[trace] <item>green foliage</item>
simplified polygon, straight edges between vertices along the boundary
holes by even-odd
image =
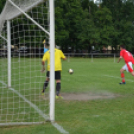
[[[113,47],[117,48],[117,46],[123,43],[127,45],[127,48],[131,51],[132,51],[134,42],[133,33],[134,29],[133,24],[134,16],[133,18],[134,10],[134,6],[131,1],[123,2],[120,0],[103,0],[103,2],[100,6],[100,8],[99,8],[91,1],[85,0],[71,1],[73,0],[67,1],[65,0],[61,2],[55,2],[59,4],[56,5],[56,11],[59,11],[58,7],[59,7],[63,9],[60,13],[62,17],[62,25],[60,24],[57,26],[57,22],[55,27],[61,27],[64,29],[64,37],[60,30],[56,29],[56,40],[60,39],[58,43],[59,44],[65,45],[65,49],[67,46],[71,46],[77,49],[87,49],[89,46],[96,45],[100,47],[109,45]],[[56,16],[56,22],[59,18],[59,15],[58,18]]]
[[[66,44],[62,42],[64,42],[69,38],[69,34],[68,30],[65,25],[65,15],[64,17],[65,14],[64,13],[66,9],[63,8],[64,5],[65,7],[64,2],[63,0],[63,4],[61,1],[60,5],[55,7],[55,32],[56,36],[55,34],[56,44],[57,44],[61,46],[63,46]],[[56,5],[58,4],[57,2]]]
[[[63,16],[64,27],[67,29],[68,33],[67,32],[68,36],[67,38],[66,36],[66,40],[63,40],[68,44],[62,43],[63,44],[68,45],[74,47],[78,47],[79,43],[78,34],[79,36],[79,25],[83,19],[87,18],[87,11],[83,11],[80,1],[75,1],[69,0],[68,2],[67,0],[64,6],[64,18]],[[56,32],[59,33],[59,31]]]
[[[133,0],[103,0],[99,7],[92,2],[94,1],[86,0],[59,0],[61,1],[56,0],[55,3],[55,34],[56,44],[61,46],[64,52],[70,46],[74,49],[86,49],[90,46],[97,45],[100,49],[102,46],[106,46],[110,45],[116,49],[118,45],[122,44],[122,43],[126,45],[129,50],[130,51],[134,52],[134,14],[134,4]],[[0,11],[2,11],[4,5],[6,1],[7,0],[1,0],[0,3]],[[42,24],[42,20],[37,20],[40,21]],[[44,9],[44,15],[46,11]],[[48,22],[44,22],[45,25]],[[19,19],[20,23],[21,25],[21,19],[20,21]],[[30,34],[34,34],[34,31],[33,33]]]
[[[128,50],[132,52],[133,51],[134,39],[134,33],[133,35],[134,28],[133,24],[134,16],[133,17],[134,11],[134,6],[133,1],[129,0],[130,1],[114,0],[103,0],[102,7],[106,6],[111,12],[112,20],[114,28],[114,35],[112,36],[111,45],[115,47],[116,49],[117,45],[124,44],[126,45]]]
[[[103,8],[102,8],[95,13],[95,24],[96,26],[99,30],[100,35],[100,39],[98,43],[100,46],[107,46],[111,44],[111,37],[115,36],[114,35],[114,30],[115,32],[113,25],[111,13],[109,9],[105,7]]]
[[[6,2],[6,0],[0,0],[0,13],[1,13],[4,6]]]

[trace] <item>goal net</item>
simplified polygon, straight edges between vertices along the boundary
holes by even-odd
[[[43,0],[7,0],[4,8],[0,16],[0,76],[0,125],[10,125],[17,124],[15,125],[26,124],[41,123],[50,118],[49,112],[49,86],[46,91],[45,96],[41,94],[46,75],[45,73],[41,73],[42,66],[41,65],[41,60],[44,53],[44,47],[43,43],[44,39],[48,41],[50,37],[49,34],[50,28],[49,5],[49,1]]]

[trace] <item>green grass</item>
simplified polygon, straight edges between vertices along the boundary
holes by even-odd
[[[55,110],[55,114],[56,122],[60,125],[67,131],[71,134],[133,134],[134,132],[133,121],[134,123],[134,85],[133,87],[134,79],[130,73],[125,73],[126,85],[119,85],[120,80],[120,69],[124,64],[124,60],[119,63],[115,63],[113,58],[96,58],[92,63],[90,58],[70,58],[69,62],[67,61],[63,61],[62,82],[61,89],[61,93],[86,93],[88,94],[93,93],[94,95],[113,94],[118,96],[111,99],[102,99],[82,101],[71,101],[64,100],[56,101]],[[22,58],[20,61],[22,74],[17,78],[17,74],[20,74],[17,71],[15,76],[12,76],[12,82],[14,86],[14,89],[18,90],[19,89],[18,85],[20,81],[15,80],[14,78],[22,80],[21,83],[27,83],[31,82],[33,84],[23,84],[22,89],[26,88],[29,89],[25,91],[25,97],[38,106],[41,110],[45,109],[42,106],[44,100],[39,100],[40,103],[38,103],[38,97],[35,95],[40,91],[39,88],[41,88],[44,81],[44,74],[41,74],[37,71],[36,73],[34,70],[41,70],[40,59],[25,59],[24,63]],[[60,132],[53,127],[52,124],[47,122],[47,123],[39,125],[24,126],[4,127],[0,127],[0,134],[45,134],[60,134]],[[31,110],[28,105],[23,102],[19,104],[23,107],[25,104],[27,108],[25,109],[26,113],[25,117],[19,117],[27,121],[32,120],[36,113],[33,109],[33,114],[28,114],[29,110],[31,113]],[[74,74],[70,75],[68,72],[69,67],[74,70]],[[5,97],[6,99],[6,93],[0,92],[1,96],[5,96],[3,102],[6,102]],[[9,96],[12,102],[12,97],[14,93],[10,92]],[[18,99],[17,94],[15,100],[16,104],[13,105],[18,105],[17,101]],[[24,67],[26,62],[29,68]],[[24,111],[24,109],[20,109],[20,113]],[[32,94],[33,95],[29,98],[28,94]],[[2,71],[0,76],[4,76]],[[5,77],[3,79],[6,83],[6,79]],[[24,90],[19,93],[23,94]],[[33,61],[37,61],[35,65]],[[12,60],[17,61],[17,58]],[[15,66],[12,64],[12,68]],[[39,119],[35,119],[36,122]],[[17,67],[18,62],[16,62]],[[4,105],[6,108],[6,103]],[[32,91],[30,90],[32,87]],[[27,78],[24,77],[27,76]],[[31,78],[28,77],[31,76]]]

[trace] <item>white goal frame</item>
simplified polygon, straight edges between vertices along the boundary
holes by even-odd
[[[50,21],[50,32],[46,31],[45,28],[40,25],[27,14],[26,11],[44,1],[45,0],[38,0],[37,3],[32,5],[24,11],[20,8],[11,0],[7,0],[14,8],[18,9],[19,13],[9,19],[6,19],[5,16],[3,21],[2,18],[3,14],[6,9],[4,7],[3,11],[0,16],[0,23],[3,24],[5,22],[7,22],[7,39],[1,35],[1,32],[2,28],[0,25],[0,37],[7,41],[8,47],[8,57],[7,55],[8,61],[8,85],[7,83],[9,89],[11,89],[12,85],[11,80],[12,71],[11,73],[11,51],[10,47],[11,41],[11,31],[10,20],[11,20],[16,17],[17,17],[22,14],[29,19],[43,31],[49,35],[50,44],[50,52],[51,50],[50,57],[50,65],[51,63],[50,70],[50,78],[51,76],[50,83],[50,96],[49,117],[51,122],[54,122],[55,120],[55,85],[55,79],[54,67],[55,63],[54,58],[55,60],[54,56],[55,40],[55,25],[54,8],[54,0],[49,0],[49,11],[50,17],[49,15]],[[31,123],[33,124],[32,121]],[[22,124],[24,123],[19,123]],[[25,126],[25,123],[24,124]]]

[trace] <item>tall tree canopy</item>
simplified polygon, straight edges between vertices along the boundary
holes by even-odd
[[[0,0],[0,14],[5,4],[6,0]]]
[[[55,0],[55,34],[56,44],[61,46],[63,50],[67,50],[68,46],[76,50],[81,49],[87,49],[92,46],[99,46],[97,47],[101,48],[104,46],[109,46],[109,45],[115,48],[116,49],[118,45],[123,44],[121,43],[126,44],[128,50],[134,52],[134,0],[102,0],[102,2],[99,7],[92,2],[94,1],[86,0]],[[0,12],[1,12],[5,4],[6,0],[0,0]]]

